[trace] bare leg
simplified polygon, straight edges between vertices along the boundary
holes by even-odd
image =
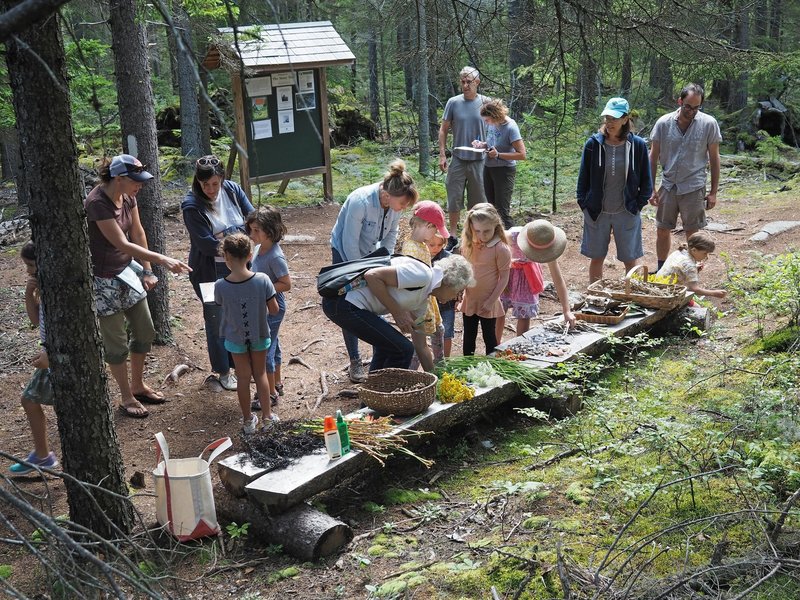
[[[501,342],[503,333],[505,325],[506,316],[505,314],[497,318],[496,321],[495,334],[498,346]]]
[[[521,336],[530,329],[530,318],[524,319],[517,319],[516,328],[516,335]]]
[[[625,267],[626,272],[626,276],[631,269],[639,264],[638,258],[637,260],[630,261],[626,261],[623,263]]]
[[[444,343],[444,356],[446,357],[450,357],[452,349],[452,338],[445,338]]]
[[[276,391],[278,386],[282,386],[281,364],[276,362],[275,367],[274,377],[275,381]]]
[[[117,364],[109,364],[109,368],[120,390],[121,400],[123,406],[131,413],[138,415],[143,415],[149,412],[144,408],[141,403],[134,398],[128,378],[128,374],[127,361]]]
[[[656,248],[657,258],[660,263],[667,259],[671,246],[671,230],[658,228],[657,233]]]
[[[266,372],[266,376],[268,381],[268,385],[270,392],[270,397],[277,394],[275,373]],[[260,391],[259,393],[259,398],[261,398]]]
[[[130,389],[133,394],[145,394],[154,398],[163,398],[163,393],[159,392],[144,383],[143,378],[143,373],[145,361],[147,355],[144,353],[130,353]]]
[[[232,353],[237,381],[237,396],[244,424],[249,424],[252,417],[251,408],[250,380],[252,371],[250,354],[246,353]],[[268,390],[258,389],[260,397],[266,399],[266,404],[269,404],[268,397],[269,399]],[[266,392],[264,396],[261,396],[262,392]],[[262,362],[264,358],[262,355]]]
[[[274,387],[274,380],[270,383],[266,368],[266,356],[267,350],[255,351],[251,350],[249,354],[250,363],[252,370],[252,376],[256,386],[261,402],[263,419],[266,421],[270,420],[271,414],[270,389]],[[248,384],[247,398],[248,412],[250,404],[249,386]],[[249,375],[246,381],[250,381]]]
[[[457,234],[458,226],[460,219],[460,211],[456,211],[448,213],[450,227],[449,231],[451,235],[456,236]]]
[[[36,457],[42,459],[46,458],[49,454],[50,450],[47,437],[46,422],[44,411],[41,405],[31,402],[23,401],[22,405],[28,419],[34,444],[34,448]]]
[[[602,278],[603,274],[603,266],[605,257],[600,258],[594,258],[590,259],[589,276],[590,284]]]

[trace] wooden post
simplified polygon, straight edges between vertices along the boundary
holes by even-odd
[[[323,187],[325,200],[329,202],[333,201],[332,182],[331,150],[330,147],[330,134],[328,118],[327,86],[326,69],[323,67],[319,69],[321,132],[323,144],[323,150],[325,166],[325,172],[323,175]]]
[[[251,191],[249,171],[249,159],[246,153],[247,147],[246,124],[244,106],[245,92],[243,88],[244,83],[237,71],[231,74],[231,85],[234,97],[235,129],[236,141],[244,151],[239,150],[239,158],[240,180],[241,186],[249,199],[251,196]]]

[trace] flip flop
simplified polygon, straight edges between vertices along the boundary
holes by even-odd
[[[131,405],[119,405],[119,409],[122,415],[132,418],[145,418],[149,416],[149,413],[146,409],[144,413],[132,412],[138,407]]]
[[[162,404],[166,402],[166,400],[163,396],[162,397],[149,395],[156,392],[148,392],[144,393],[133,394],[134,398],[141,403],[146,404]]]

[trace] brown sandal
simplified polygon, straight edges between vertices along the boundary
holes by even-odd
[[[119,405],[119,409],[121,413],[125,416],[132,418],[145,418],[149,416],[149,411],[137,401],[128,405]],[[145,412],[138,412],[137,408]]]

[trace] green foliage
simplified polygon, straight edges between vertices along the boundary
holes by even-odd
[[[95,39],[83,38],[77,43],[71,40],[65,44],[68,74],[70,81],[70,93],[74,131],[79,142],[91,143],[99,137],[103,146],[115,144],[110,140],[118,140],[120,131],[119,129],[116,87],[114,81],[111,45]]]
[[[13,569],[11,565],[7,564],[0,564],[0,579],[8,579],[13,574]]]
[[[390,488],[383,493],[387,505],[393,505],[410,504],[422,501],[431,500],[441,500],[441,495],[437,492],[432,492],[426,489],[411,490],[398,488]]]
[[[242,539],[246,537],[251,523],[246,523],[239,525],[235,522],[231,522],[225,527],[226,531],[232,540],[237,540]]]
[[[386,508],[383,506],[371,501],[367,501],[362,505],[362,509],[370,513],[376,514],[385,512]]]
[[[737,272],[731,275],[729,287],[731,294],[731,298],[735,301],[737,309],[744,317],[751,317],[755,319],[758,335],[762,337],[770,319],[775,326],[775,321],[781,317],[788,317],[786,327],[795,327],[800,325],[800,252],[791,252],[768,260],[764,259],[755,271],[748,273]],[[732,261],[725,255],[728,266],[732,268]]]

